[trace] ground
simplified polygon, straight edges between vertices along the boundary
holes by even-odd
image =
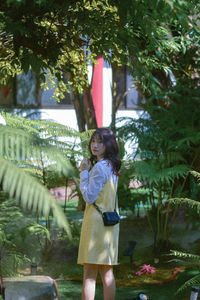
[[[154,257],[152,250],[153,237],[145,218],[138,218],[132,215],[127,218],[122,218],[120,226],[119,257],[119,265],[114,268],[117,286],[117,291],[116,300],[121,300],[130,299],[137,295],[140,291],[146,292],[152,300],[156,299],[161,300],[168,300],[189,299],[190,289],[187,289],[181,296],[174,295],[178,288],[187,280],[199,272],[199,266],[184,269],[184,267],[174,263],[169,262],[170,258],[166,256]],[[81,296],[82,278],[82,266],[77,265],[76,261],[78,250],[78,242],[81,223],[82,213],[76,211],[74,206],[68,203],[68,208],[69,218],[73,224],[73,244],[65,239],[58,239],[53,242],[52,246],[40,264],[38,270],[38,274],[49,275],[56,280],[61,298],[61,300],[68,299],[78,300]],[[184,222],[182,217],[177,219],[173,231],[171,242],[180,249],[191,252],[196,251],[200,248],[199,233],[197,226],[190,226],[188,222]],[[155,268],[155,273],[151,275],[143,275],[139,276],[135,274],[143,264],[149,265]],[[133,261],[131,264],[129,256],[123,256],[124,250],[129,246],[129,241],[136,241],[136,245],[133,254]],[[103,298],[102,289],[100,278],[98,278],[97,287],[97,295],[95,300],[99,300]]]

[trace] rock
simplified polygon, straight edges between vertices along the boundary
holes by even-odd
[[[56,282],[51,278],[47,276],[25,276],[23,277],[16,277],[4,278],[3,281],[5,300],[59,300]]]

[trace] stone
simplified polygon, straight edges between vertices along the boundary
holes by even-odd
[[[59,299],[56,282],[50,277],[48,276],[39,276],[37,275],[35,276],[12,277],[2,279],[3,280],[3,284],[5,300],[59,300]]]

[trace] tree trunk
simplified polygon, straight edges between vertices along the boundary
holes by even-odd
[[[79,130],[79,132],[84,132],[86,129],[86,122],[85,117],[83,104],[83,100],[81,99],[81,95],[77,93],[74,93],[74,96],[73,101],[76,114],[77,121]]]
[[[116,132],[116,127],[115,129],[116,121],[116,99],[117,101],[116,96],[116,88],[117,84],[116,77],[116,70],[113,65],[112,70],[112,109],[111,124],[111,128],[114,133]]]
[[[15,75],[13,79],[13,104],[15,108],[17,105],[17,76]]]
[[[126,66],[124,66],[120,67],[113,64],[112,67],[112,111],[111,124],[111,128],[115,133],[116,129],[116,113],[120,105],[124,105],[124,101],[127,94],[126,85]]]
[[[84,108],[85,116],[87,127],[87,129],[95,129],[97,128],[97,124],[95,112],[92,98],[91,91],[91,84],[88,89],[84,91]]]
[[[34,73],[35,81],[35,93],[36,105],[37,107],[41,107],[41,98],[42,94],[41,96],[42,92],[41,94],[40,80],[39,75],[41,74],[37,73]]]

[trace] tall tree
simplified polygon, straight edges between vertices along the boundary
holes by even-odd
[[[69,81],[75,96],[77,115],[83,117],[79,128],[84,129],[84,121],[89,125],[89,121],[82,116],[81,111],[92,111],[91,115],[94,115],[93,108],[87,106],[91,102],[89,85],[87,77],[87,67],[90,62],[94,62],[95,58],[101,55],[108,61],[114,65],[124,64],[128,66],[137,82],[138,87],[143,93],[147,99],[154,94],[154,101],[159,91],[172,85],[171,75],[181,79],[182,75],[187,81],[188,76],[194,75],[194,68],[199,69],[198,51],[199,45],[199,0],[190,1],[182,0],[117,0],[82,1],[62,0],[57,1],[35,0],[31,1],[25,0],[2,0],[0,4],[0,83],[5,84],[10,76],[14,76],[22,70],[26,72],[31,68],[38,74],[41,80],[45,81],[45,75],[49,72],[52,76],[57,78],[58,83],[55,96],[61,97],[67,88],[63,81],[64,72],[69,75]],[[88,97],[81,103],[87,108],[80,111],[77,101],[84,92]],[[91,126],[95,126],[94,119]]]
[[[58,82],[55,97],[62,97],[67,88],[63,83],[63,76],[67,72],[74,94],[75,108],[79,119],[81,116],[80,131],[83,131],[85,121],[87,124],[87,128],[97,127],[96,123],[94,110],[91,99],[91,88],[89,85],[87,76],[88,66],[89,62],[94,62],[96,57],[103,54],[108,55],[114,27],[118,17],[116,7],[109,4],[108,1],[36,1],[9,1],[3,0],[0,4],[0,43],[2,47],[0,54],[0,76],[2,84],[6,84],[10,76],[14,76],[21,71],[28,72],[30,67],[38,74],[41,80],[45,81],[45,75],[51,75],[52,80],[56,78]],[[83,109],[80,110],[78,102],[80,94],[84,94]],[[85,120],[83,115],[86,111]]]
[[[120,19],[123,25],[123,37],[130,37],[129,42],[122,41],[130,59],[130,69],[137,83],[138,88],[145,95],[146,101],[143,107],[148,114],[149,118],[140,119],[139,121],[131,120],[131,126],[125,129],[128,139],[136,139],[138,143],[137,153],[141,159],[133,164],[135,168],[133,173],[139,181],[146,182],[146,187],[150,188],[149,199],[152,204],[151,215],[152,227],[154,234],[154,246],[156,251],[165,250],[169,247],[169,240],[178,207],[176,204],[171,212],[171,207],[162,203],[174,195],[191,197],[192,189],[188,171],[192,169],[199,171],[199,151],[200,147],[199,130],[199,111],[200,99],[199,76],[199,45],[200,38],[199,15],[200,1],[129,1],[129,8],[126,1],[119,1]],[[200,195],[196,195],[194,200],[198,200]],[[154,193],[151,191],[156,191],[156,203]]]
[[[147,99],[159,92],[173,85],[172,75],[174,75],[175,80],[184,77],[185,80],[192,77],[197,79],[196,75],[199,69],[199,44],[200,28],[199,24],[200,18],[199,14],[200,4],[198,0],[188,1],[178,1],[172,0],[170,1],[158,0],[151,1],[147,0],[125,1],[119,1],[119,12],[121,27],[119,32],[122,36],[121,45],[123,49],[127,48],[130,69],[134,77],[137,81],[139,88],[141,88]]]

